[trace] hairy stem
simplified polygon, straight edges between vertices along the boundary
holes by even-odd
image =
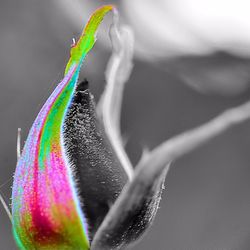
[[[250,101],[240,106],[228,110],[205,124],[191,130],[183,133],[161,144],[148,154],[137,166],[132,181],[127,184],[106,217],[95,236],[91,250],[101,250],[99,242],[104,238],[106,234],[112,232],[112,230],[116,228],[116,223],[126,212],[130,211],[140,203],[147,192],[148,188],[152,186],[163,173],[168,170],[171,162],[176,160],[200,146],[209,140],[230,128],[250,118]]]

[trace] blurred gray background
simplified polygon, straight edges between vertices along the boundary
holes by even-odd
[[[151,229],[141,242],[132,249],[137,250],[250,250],[250,153],[250,122],[246,122],[211,141],[204,146],[179,160],[172,165],[166,180],[166,190],[164,191],[159,212]],[[176,48],[174,53],[161,52],[155,54],[143,56],[150,48],[150,44],[137,31],[138,27],[134,27],[137,40],[135,66],[131,77],[126,87],[122,115],[122,131],[128,137],[127,151],[134,165],[139,160],[142,149],[146,147],[151,149],[170,137],[207,121],[224,110],[248,100],[250,96],[248,88],[250,81],[249,67],[250,61],[247,56],[230,52],[230,47],[223,51],[223,46],[198,55],[192,52],[186,53],[182,47]],[[73,5],[78,1],[50,1],[12,0],[0,2],[0,112],[1,116],[0,131],[0,191],[8,201],[11,193],[12,178],[16,162],[16,136],[18,127],[22,127],[22,141],[26,138],[28,131],[41,107],[62,76],[65,64],[69,56],[69,50],[72,37],[76,37],[80,34],[83,23],[97,5],[116,1],[84,1],[82,19],[77,26],[77,14],[73,19],[74,13]],[[109,47],[104,38],[100,39],[86,61],[81,74],[81,79],[87,78],[97,101],[104,87],[104,69],[110,55]],[[10,223],[4,211],[0,205],[0,250],[16,250],[12,236]],[[133,20],[126,14],[125,3],[117,1],[124,22],[133,25]],[[157,44],[157,36],[152,36],[146,25],[141,24],[150,40]],[[140,48],[140,38],[146,43]],[[249,33],[249,29],[242,32]]]

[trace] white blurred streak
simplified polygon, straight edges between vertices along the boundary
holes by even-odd
[[[17,161],[18,161],[21,155],[21,128],[18,128],[17,137]]]
[[[131,163],[123,147],[123,145],[120,128],[120,120],[121,110],[123,95],[125,84],[129,78],[133,67],[133,51],[134,37],[132,32],[129,27],[125,26],[119,26],[119,17],[118,13],[115,9],[114,12],[113,23],[110,28],[110,38],[112,45],[112,55],[108,63],[106,73],[106,80],[107,84],[105,88],[104,92],[97,107],[97,111],[99,114],[99,116],[103,123],[105,131],[110,141],[112,146],[129,178],[131,181],[133,174],[133,168]]]
[[[189,31],[187,27],[181,23],[173,12],[173,7],[175,7],[174,1],[158,0],[157,2],[150,0],[136,0],[138,1],[128,0],[123,2],[123,7],[126,14],[135,31],[137,44],[137,52],[143,57],[153,56],[154,57],[166,57],[187,54],[201,54],[210,52],[212,50],[198,36]]]
[[[250,0],[176,0],[172,2],[175,9],[176,15],[188,26],[190,30],[208,43],[216,48],[216,49],[230,51],[242,56],[250,56],[250,20],[249,16],[250,4]],[[167,0],[163,1],[166,2],[170,2]]]
[[[142,54],[149,53],[156,56],[165,56],[193,54],[206,54],[218,50],[228,51],[241,55],[250,55],[250,20],[249,15],[250,1],[246,0],[158,0],[157,2],[152,0],[127,0],[122,2],[127,16],[135,29],[136,34],[140,44],[137,44]]]

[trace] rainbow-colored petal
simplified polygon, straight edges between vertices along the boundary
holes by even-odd
[[[13,230],[16,241],[20,249],[77,249],[88,250],[90,245],[88,227],[86,219],[82,211],[76,188],[70,163],[66,154],[64,145],[63,126],[67,110],[72,100],[78,78],[81,65],[86,55],[93,46],[95,42],[95,36],[98,26],[107,12],[111,11],[113,6],[104,6],[96,11],[90,19],[83,32],[78,42],[71,50],[71,56],[65,70],[65,77],[58,85],[45,104],[39,113],[30,131],[21,156],[17,164],[14,180],[12,195]]]

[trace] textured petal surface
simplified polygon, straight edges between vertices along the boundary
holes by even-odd
[[[81,249],[85,250],[89,249],[88,229],[86,220],[81,210],[80,204],[73,178],[72,169],[70,165],[65,151],[63,137],[63,124],[67,110],[72,100],[78,78],[80,67],[88,51],[93,47],[95,40],[95,34],[99,24],[107,12],[112,10],[112,6],[104,6],[96,11],[92,16],[84,30],[82,35],[77,44],[72,47],[71,52],[71,56],[66,68],[64,79],[60,82],[43,107],[37,117],[30,131],[20,159],[18,162],[15,174],[12,195],[12,204],[13,226],[14,235],[18,245],[22,249]]]

